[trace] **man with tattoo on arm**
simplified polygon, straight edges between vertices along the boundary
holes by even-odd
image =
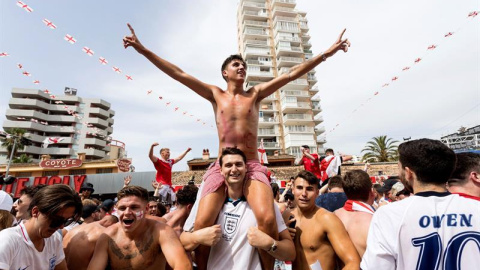
[[[139,269],[143,270],[156,269],[164,269],[167,262],[172,269],[192,269],[190,262],[178,238],[172,228],[163,223],[152,220],[145,217],[148,210],[148,191],[142,187],[134,186],[127,186],[118,192],[117,213],[119,217],[119,222],[105,230],[98,240],[96,245],[94,254],[88,268],[90,270],[100,269],[103,270],[109,266],[111,270],[118,269]]]
[[[332,46],[325,52],[303,63],[291,68],[289,72],[281,75],[268,82],[256,85],[245,91],[244,88],[247,66],[241,55],[232,55],[224,61],[221,69],[222,77],[227,81],[227,89],[223,90],[216,86],[205,83],[188,74],[173,64],[161,58],[143,46],[138,39],[132,27],[128,24],[132,35],[123,38],[124,48],[133,47],[136,51],[144,56],[163,72],[189,88],[212,104],[214,112],[219,140],[219,156],[225,147],[238,147],[247,155],[247,178],[245,184],[245,196],[251,206],[260,230],[277,239],[275,215],[273,204],[273,196],[266,173],[266,168],[259,163],[257,151],[257,137],[260,102],[293,80],[297,79],[340,50],[347,51],[351,43],[346,39],[342,39],[344,30]],[[195,222],[195,231],[213,225],[222,206],[225,197],[224,180],[220,172],[220,167],[217,160],[204,176],[204,186],[201,196],[199,211]],[[266,252],[260,251],[263,268],[268,269],[273,268],[274,259]],[[208,249],[202,248],[196,252],[204,254],[198,258],[208,258]],[[205,262],[199,262],[199,269],[205,269]]]

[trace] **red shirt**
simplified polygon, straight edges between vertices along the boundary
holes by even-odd
[[[174,159],[168,159],[167,162],[164,161],[157,157],[157,161],[153,163],[157,172],[156,175],[156,181],[162,184],[166,184],[167,185],[172,186],[172,167],[174,163]]]
[[[304,169],[308,171],[313,173],[318,179],[321,179],[320,165],[319,162],[318,154],[314,153],[310,154],[312,156],[316,159],[313,161],[309,158],[305,156],[302,158],[304,167]]]

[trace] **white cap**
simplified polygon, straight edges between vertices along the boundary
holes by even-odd
[[[0,190],[0,210],[2,210],[11,211],[13,204],[13,200],[10,195],[2,190]]]

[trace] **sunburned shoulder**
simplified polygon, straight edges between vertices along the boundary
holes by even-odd
[[[339,218],[333,213],[323,208],[318,208],[315,214],[315,218],[317,222],[326,223],[327,223],[333,220],[334,221],[339,221]]]

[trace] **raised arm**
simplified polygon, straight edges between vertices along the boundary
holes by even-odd
[[[152,144],[149,151],[149,157],[152,162],[155,163],[158,159],[153,153],[153,151],[154,147],[159,145],[158,142],[156,142]]]
[[[138,39],[133,28],[132,28],[130,24],[127,24],[131,32],[131,36],[125,36],[123,39],[123,43],[125,48],[132,47],[139,53],[146,57],[146,58],[158,68],[172,78],[178,81],[209,101],[214,102],[213,92],[214,86],[204,83],[190,75],[186,73],[181,69],[175,65],[161,58],[157,55],[142,45]]]
[[[174,159],[174,164],[178,162],[184,158],[187,153],[191,151],[191,148],[188,148],[188,149],[184,151],[181,155]]]
[[[106,269],[108,262],[108,244],[109,238],[107,234],[102,234],[99,238],[96,243],[95,250],[91,260],[88,266],[88,270],[101,270]]]
[[[335,214],[331,213],[326,213],[321,221],[326,226],[327,236],[330,241],[335,252],[340,259],[345,265],[343,269],[360,269],[360,257],[345,228],[340,220]]]
[[[288,73],[285,73],[279,76],[268,82],[255,86],[259,92],[258,96],[260,100],[272,94],[279,89],[291,81],[296,79],[302,76],[333,55],[340,50],[347,52],[350,46],[350,42],[346,39],[342,39],[344,33],[346,30],[345,28],[341,33],[338,38],[332,46],[327,50],[321,54],[318,55],[309,60],[302,63],[291,68]]]

